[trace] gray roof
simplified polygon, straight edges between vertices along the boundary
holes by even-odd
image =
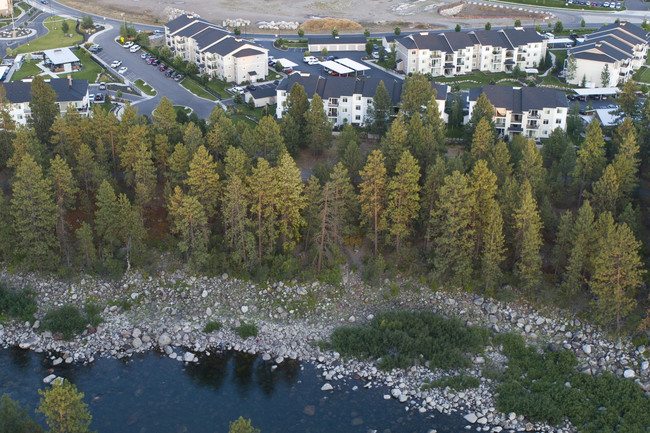
[[[449,85],[432,82],[431,87],[436,90],[436,99],[439,100],[446,100],[448,91],[448,86]]]
[[[191,37],[196,41],[196,42],[199,49],[202,50],[213,44],[218,41],[231,35],[228,32],[222,29],[214,27],[209,27]]]
[[[499,31],[503,32],[513,46],[517,46],[526,45],[530,43],[540,43],[544,41],[543,37],[537,33],[535,29],[529,28],[522,29],[520,28],[506,28]]]
[[[271,97],[276,95],[276,86],[272,84],[257,86],[255,90],[249,92],[254,99],[259,99],[264,98]]]
[[[325,80],[325,78],[315,75],[303,76],[299,74],[291,74],[280,82],[277,88],[279,90],[284,90],[289,92],[294,84],[298,84],[304,87],[306,93],[309,99],[311,99],[321,85],[321,82]]]
[[[343,35],[336,38],[330,35],[331,36],[314,36],[309,38],[309,44],[365,44],[367,40],[365,36],[361,35],[355,35],[349,36]]]
[[[72,79],[72,86],[70,86],[68,78],[58,78],[52,79],[48,83],[57,94],[56,102],[69,102],[80,101],[86,96],[88,89],[88,80]],[[31,101],[31,81],[19,81],[0,84],[5,89],[7,100],[13,103],[22,103]]]
[[[608,63],[612,63],[616,60],[611,57],[604,54],[599,53],[595,52],[585,51],[583,52],[579,52],[573,53],[576,59],[581,59],[594,61]]]
[[[182,15],[172,20],[165,24],[171,34],[178,30],[186,26],[196,19],[187,15]]]
[[[248,44],[255,45],[248,41],[244,41],[233,37],[229,37],[222,40],[217,43],[210,46],[202,51],[211,53],[215,53],[220,55],[225,56],[242,47]]]
[[[499,31],[487,30],[477,30],[472,32],[475,36],[481,45],[486,46],[501,47],[507,49],[513,49],[513,47],[503,32]]]
[[[244,57],[263,54],[265,53],[261,50],[252,48],[246,48],[241,50],[234,53],[233,56],[236,57]]]
[[[538,87],[528,87],[516,88],[508,86],[492,85],[486,85],[481,88],[475,88],[469,89],[469,98],[472,102],[477,100],[481,93],[485,93],[487,97],[495,108],[504,108],[515,113],[522,113],[531,110],[540,110],[545,108],[568,107],[567,101],[564,93],[554,89]]]
[[[586,36],[589,39],[599,38],[607,34],[615,34],[635,44],[645,42],[649,40],[648,32],[639,26],[635,24],[625,21],[619,23],[615,23],[603,26],[598,31]],[[630,37],[631,35],[635,37]]]
[[[447,32],[442,34],[447,40],[449,45],[452,49],[454,51],[468,47],[472,47],[479,42],[474,38],[467,32]]]
[[[211,25],[207,23],[201,22],[195,22],[173,34],[174,36],[183,37],[192,37],[205,30],[206,29],[211,27]]]
[[[434,33],[415,33],[397,40],[409,49],[415,48],[422,49],[427,49],[431,51],[438,51],[451,52],[452,48],[446,38],[442,34]]]

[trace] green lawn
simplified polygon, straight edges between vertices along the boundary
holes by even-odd
[[[230,87],[230,85],[222,80],[217,79],[215,80],[210,80],[207,85],[210,90],[218,95],[222,98],[227,98],[231,96],[225,89],[226,87]]]
[[[89,81],[89,83],[94,83],[97,81],[97,77],[103,72],[103,68],[91,58],[91,55],[87,51],[79,49],[72,49],[73,53],[79,58],[82,64],[83,69],[80,71],[72,73],[72,78],[77,79],[85,79]]]
[[[634,77],[638,82],[643,83],[650,84],[650,68],[644,67],[637,72],[636,72]]]
[[[18,81],[24,78],[30,77],[36,75],[42,70],[35,65],[40,61],[36,60],[31,60],[29,61],[25,61],[19,70],[15,72],[12,76],[11,81]]]
[[[56,48],[63,47],[72,46],[83,42],[83,37],[75,31],[76,21],[71,19],[67,20],[69,27],[69,33],[72,37],[66,36],[61,30],[61,23],[63,19],[59,16],[47,18],[44,22],[45,26],[50,30],[45,36],[41,37],[19,47],[14,51],[17,53],[24,53]]]
[[[192,93],[197,96],[202,97],[211,101],[215,101],[218,100],[214,96],[203,89],[203,87],[195,81],[189,78],[186,78],[181,81],[181,85]]]
[[[181,110],[185,112],[185,114],[191,114],[192,110],[191,108],[185,106],[175,105],[173,107],[175,111],[177,111]]]
[[[239,115],[235,115],[231,117],[232,121],[236,123],[239,122],[243,122],[247,124],[248,126],[253,127],[253,128],[257,126],[257,123],[248,118],[244,116]]]
[[[565,29],[561,32],[554,33],[556,37],[557,36],[567,37],[571,34],[574,33],[578,35],[582,35],[591,33],[597,30],[598,29],[590,28],[576,28],[574,29]]]
[[[561,50],[550,50],[551,53],[556,57],[555,61],[555,65],[562,65],[562,69],[563,68],[564,62],[567,56],[567,52],[566,48]]]
[[[440,82],[453,83],[453,82],[469,80],[477,81],[480,85],[489,84],[493,81],[495,82],[502,79],[514,79],[512,74],[503,72],[495,73],[485,73],[478,71],[468,74],[451,77],[435,77],[433,81]]]
[[[141,79],[137,79],[134,84],[139,89],[144,93],[147,95],[151,96],[155,96],[157,93],[150,85],[146,83]]]
[[[16,5],[17,6],[21,8],[25,11],[29,11],[30,8],[31,10],[31,6],[25,3],[25,2],[21,2]]]
[[[256,108],[252,110],[250,108],[247,104],[239,104],[235,106],[236,109],[241,111],[243,115],[248,115],[253,117],[259,120],[267,114],[266,108],[262,107]],[[268,115],[273,116],[275,115],[276,106],[274,105],[268,107]]]

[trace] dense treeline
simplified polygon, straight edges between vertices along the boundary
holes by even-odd
[[[641,240],[645,240],[640,169],[648,166],[650,103],[638,104],[634,83],[626,83],[618,100],[622,122],[607,139],[596,119],[584,131],[575,108],[570,111],[568,132],[556,129],[542,147],[520,136],[508,141],[497,138],[492,120],[493,108],[482,94],[467,126],[465,149],[449,149],[445,137],[445,126],[429,82],[417,74],[406,81],[399,111],[395,117],[384,85],[379,86],[367,122],[371,131],[382,136],[380,143],[363,143],[358,130],[346,124],[335,141],[319,95],[310,102],[303,88],[297,85],[289,92],[286,115],[279,121],[266,116],[255,126],[233,122],[218,105],[207,120],[175,112],[171,102],[164,97],[149,119],[127,104],[120,119],[98,107],[89,119],[72,110],[59,117],[53,90],[38,78],[32,84],[31,120],[27,129],[13,126],[5,98],[0,95],[0,163],[8,183],[2,196],[0,238],[4,260],[27,269],[74,269],[118,275],[133,265],[146,267],[160,259],[160,252],[172,252],[194,270],[205,272],[234,272],[258,279],[337,274],[339,264],[346,261],[346,248],[367,238],[370,255],[364,267],[365,277],[376,277],[389,268],[430,276],[432,282],[495,294],[508,282],[530,298],[573,297],[590,300],[596,318],[620,329],[624,318],[638,313],[648,294],[641,292],[644,274]],[[293,159],[306,149],[319,156],[336,141],[336,164],[318,162],[307,180]]]

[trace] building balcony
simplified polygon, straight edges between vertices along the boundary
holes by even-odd
[[[539,113],[535,114],[533,114],[529,113],[527,117],[530,119],[538,119],[540,118],[540,114]]]
[[[539,124],[535,123],[530,123],[526,125],[526,128],[529,129],[537,129],[539,128]]]

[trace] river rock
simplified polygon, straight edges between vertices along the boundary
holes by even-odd
[[[159,346],[162,347],[170,345],[172,342],[171,338],[170,337],[167,333],[164,333],[159,336],[158,341]]]
[[[243,313],[247,313],[249,309],[249,307],[245,305],[243,306],[241,306],[241,312]]]
[[[143,345],[142,340],[139,338],[137,337],[133,339],[132,344],[133,348],[136,349],[137,349]]]
[[[590,344],[586,344],[582,345],[582,351],[587,355],[591,354],[592,350],[592,348]]]
[[[631,369],[626,369],[623,374],[624,377],[627,378],[634,378],[635,376],[635,372]]]
[[[28,349],[37,343],[38,343],[39,339],[38,337],[30,337],[19,344],[19,347],[22,349]]]
[[[477,423],[475,422],[479,419],[478,418],[474,413],[470,413],[466,415],[465,414],[464,419],[467,421],[472,424]]]
[[[333,390],[333,388],[331,384],[327,383],[325,383],[321,388],[322,391],[329,391]]]
[[[195,360],[195,355],[191,352],[185,352],[183,359],[184,362],[194,362]]]
[[[51,374],[49,375],[43,379],[43,383],[48,384],[49,384],[56,379],[57,376],[55,374]]]
[[[133,338],[137,338],[141,337],[142,333],[139,328],[134,328],[131,335]]]

